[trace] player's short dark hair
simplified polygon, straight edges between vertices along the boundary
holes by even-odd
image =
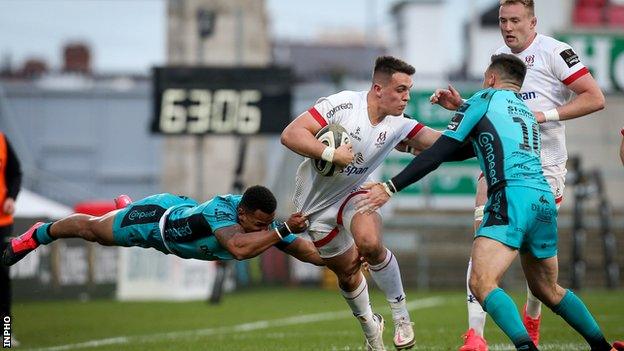
[[[261,210],[263,212],[267,214],[271,214],[275,211],[277,206],[277,202],[275,197],[271,191],[267,188],[263,186],[259,185],[255,185],[246,189],[239,204],[240,207],[247,211],[254,212],[257,210]]]
[[[500,0],[500,6],[509,5],[519,4],[523,5],[526,9],[528,9],[531,15],[534,16],[535,11],[534,10],[534,0]]]
[[[527,68],[523,61],[511,54],[499,54],[491,56],[491,62],[487,70],[494,70],[498,72],[501,78],[517,85],[521,87],[526,76]]]
[[[389,77],[398,72],[407,74],[411,76],[415,73],[415,68],[409,64],[404,61],[399,59],[392,56],[380,56],[376,58],[373,74],[373,80],[377,76],[381,74],[385,76]]]

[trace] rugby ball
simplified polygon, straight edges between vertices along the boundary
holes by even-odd
[[[315,136],[319,141],[328,146],[336,148],[340,147],[341,145],[351,143],[347,132],[345,128],[338,124],[329,124],[321,129]],[[315,171],[324,176],[331,177],[339,170],[333,163],[318,159],[313,159],[313,167]]]

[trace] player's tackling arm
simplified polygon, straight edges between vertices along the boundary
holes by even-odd
[[[270,247],[281,242],[286,237],[290,234],[303,232],[307,227],[307,218],[299,212],[292,214],[287,221],[277,226],[277,228],[264,231],[251,232],[245,233],[243,227],[237,224],[217,229],[214,233],[220,244],[227,250],[238,260],[248,259],[256,256],[265,251]]]
[[[565,104],[556,108],[556,110],[560,120],[568,120],[584,116],[600,110],[604,109],[605,105],[605,99],[603,94],[597,83],[590,73],[587,73],[570,84],[569,83],[568,88],[577,94],[572,100]],[[537,121],[541,123],[546,121],[545,111],[539,111],[535,113]]]
[[[246,233],[240,225],[236,224],[231,226],[221,228],[215,231],[215,235],[220,244],[238,260],[242,260],[254,257],[265,251],[272,246],[280,242],[281,238],[275,230],[262,231]]]

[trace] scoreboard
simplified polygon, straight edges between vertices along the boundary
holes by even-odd
[[[153,118],[151,124],[151,131],[158,134],[175,135],[233,134],[239,135],[279,134],[291,120],[291,90],[292,82],[290,69],[273,67],[267,68],[232,68],[180,67],[171,66],[153,68]]]

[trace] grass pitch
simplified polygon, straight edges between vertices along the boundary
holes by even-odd
[[[13,334],[22,343],[18,350],[133,350],[326,350],[365,350],[363,336],[358,323],[351,315],[346,304],[337,291],[297,288],[267,288],[237,292],[226,295],[222,304],[215,306],[202,302],[120,302],[105,300],[82,302],[69,301],[16,303],[14,307]],[[417,336],[417,345],[413,350],[457,350],[461,344],[461,335],[467,327],[466,321],[465,296],[462,292],[408,292],[408,300]],[[624,339],[624,292],[584,291],[579,294],[591,309],[609,340]],[[542,324],[542,350],[589,350],[583,340],[557,316],[545,308]],[[386,319],[384,338],[388,350],[392,350],[392,328],[389,308],[378,290],[372,289],[373,310],[383,314]],[[492,350],[513,350],[512,345],[495,324],[488,318],[486,337]],[[513,295],[519,307],[524,303],[523,292]]]

